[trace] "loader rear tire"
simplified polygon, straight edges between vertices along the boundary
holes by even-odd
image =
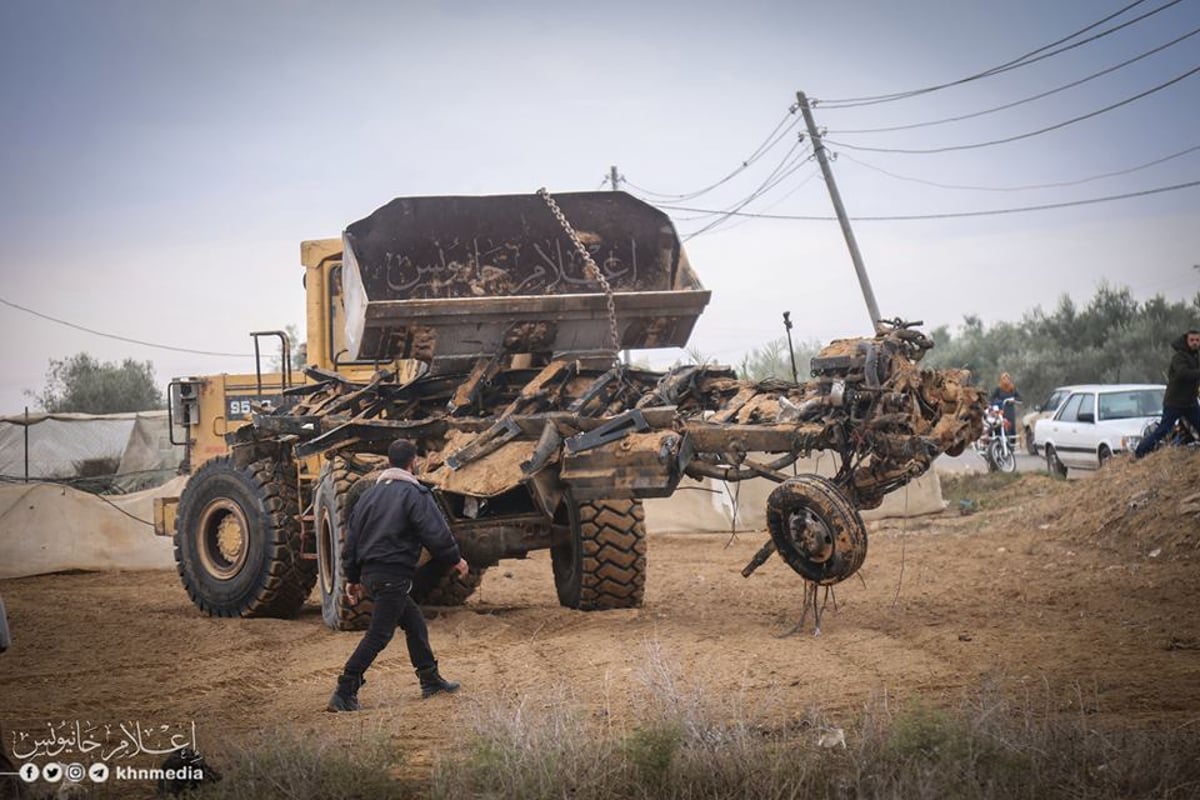
[[[350,605],[345,594],[346,582],[342,557],[342,549],[348,529],[348,521],[355,502],[368,487],[374,483],[374,478],[363,478],[362,473],[353,469],[345,459],[336,457],[322,466],[314,499],[315,530],[317,538],[318,569],[323,621],[334,631],[363,630],[369,625],[373,604],[367,597],[354,606]]]
[[[311,591],[316,578],[316,562],[301,558],[301,549],[295,464],[266,458],[241,469],[226,455],[206,462],[190,478],[181,495],[178,507],[174,548],[177,570],[187,593],[198,608],[211,617],[295,617]]]
[[[646,568],[646,541],[642,502],[636,499],[600,500],[576,503],[568,495],[566,509],[571,533],[566,541],[551,548],[552,563],[558,598],[563,606],[587,611],[639,607],[643,598]]]

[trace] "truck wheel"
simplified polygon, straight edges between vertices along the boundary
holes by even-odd
[[[322,614],[326,626],[336,631],[365,629],[369,623],[372,610],[372,602],[365,598],[354,606],[349,605],[345,593],[346,583],[341,553],[347,531],[348,520],[354,504],[364,491],[374,482],[374,478],[363,478],[359,472],[352,470],[343,458],[335,458],[322,466],[314,501],[314,517],[317,542],[319,584],[321,596]]]
[[[552,546],[551,553],[555,583],[560,603],[566,607],[587,610],[630,608],[639,606],[643,600],[646,566],[646,548],[643,507],[640,500],[599,500],[576,504],[568,495],[567,510],[570,532],[565,542]]]
[[[813,475],[800,475],[779,485],[768,497],[766,514],[768,527],[779,554],[789,566],[807,580],[823,585],[835,584],[851,576],[864,562],[867,550],[867,534],[860,515],[843,493],[829,480]]]
[[[234,617],[293,617],[299,612],[316,579],[316,563],[301,557],[295,465],[266,458],[243,468],[236,467],[227,455],[209,460],[192,475],[180,496],[174,540],[175,557],[182,584],[197,607],[209,616]]]
[[[465,604],[467,600],[480,586],[486,567],[477,567],[471,564],[466,578],[460,578],[457,573],[451,570],[443,572],[447,568],[443,565],[434,566],[430,561],[417,568],[411,595],[416,603],[423,606],[457,606]]]

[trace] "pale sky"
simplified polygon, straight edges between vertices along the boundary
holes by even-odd
[[[612,164],[630,184],[665,195],[686,195],[716,182],[753,154],[803,91],[819,101],[814,113],[838,156],[833,168],[850,217],[947,214],[1081,201],[1200,181],[1200,140],[1200,72],[1152,91],[1200,66],[1200,33],[1069,90],[960,122],[871,134],[851,131],[910,125],[994,109],[1081,80],[1200,29],[1200,0],[1084,0],[789,2],[337,2],[265,0],[3,0],[0,4],[0,240],[0,299],[98,331],[180,348],[252,354],[249,331],[304,324],[299,241],[332,236],[396,196],[597,190]],[[1200,285],[1200,185],[1131,199],[1000,216],[853,223],[882,314],[954,325],[972,313],[989,322],[1015,318],[1036,304],[1050,309],[1063,292],[1084,303],[1102,281],[1130,287],[1137,298],[1189,299]],[[685,244],[694,269],[715,296],[692,336],[695,349],[727,363],[782,333],[781,312],[790,311],[799,340],[863,335],[869,320],[837,222],[734,218]],[[103,360],[152,360],[161,385],[176,376],[253,370],[253,358],[173,352],[97,337],[0,304],[0,414],[18,413],[43,383],[49,361],[86,351]],[[826,188],[809,161],[743,210],[810,217],[833,214]],[[1066,44],[1162,9],[1126,28],[1019,68],[891,102],[846,109],[835,100],[904,92],[959,81],[1039,50],[1133,4],[1132,8]],[[783,160],[802,124],[732,180],[681,205],[724,210],[749,196]],[[1018,136],[1095,112],[1148,91],[1148,95],[1086,120],[1005,144],[924,154],[852,150],[849,145],[893,150],[956,147]],[[713,220],[671,211],[684,236]],[[667,350],[651,360],[664,365],[682,354]],[[997,191],[1053,183],[1073,186]]]

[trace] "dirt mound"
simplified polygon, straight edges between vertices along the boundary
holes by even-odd
[[[1034,506],[1039,528],[1044,524],[1069,541],[1085,541],[1119,550],[1167,558],[1186,556],[1200,547],[1200,451],[1183,448],[1169,448],[1152,454],[1138,462],[1128,458],[1116,458],[1088,480],[1063,482],[1047,487],[1052,479],[1026,480],[1013,490],[1024,494],[1041,493]]]

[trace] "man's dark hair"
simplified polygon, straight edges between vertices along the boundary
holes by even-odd
[[[1185,335],[1200,335],[1200,329],[1192,328],[1187,331]]]
[[[410,467],[417,453],[417,449],[415,445],[412,441],[401,438],[391,443],[388,450],[388,457],[391,466],[404,469]]]

